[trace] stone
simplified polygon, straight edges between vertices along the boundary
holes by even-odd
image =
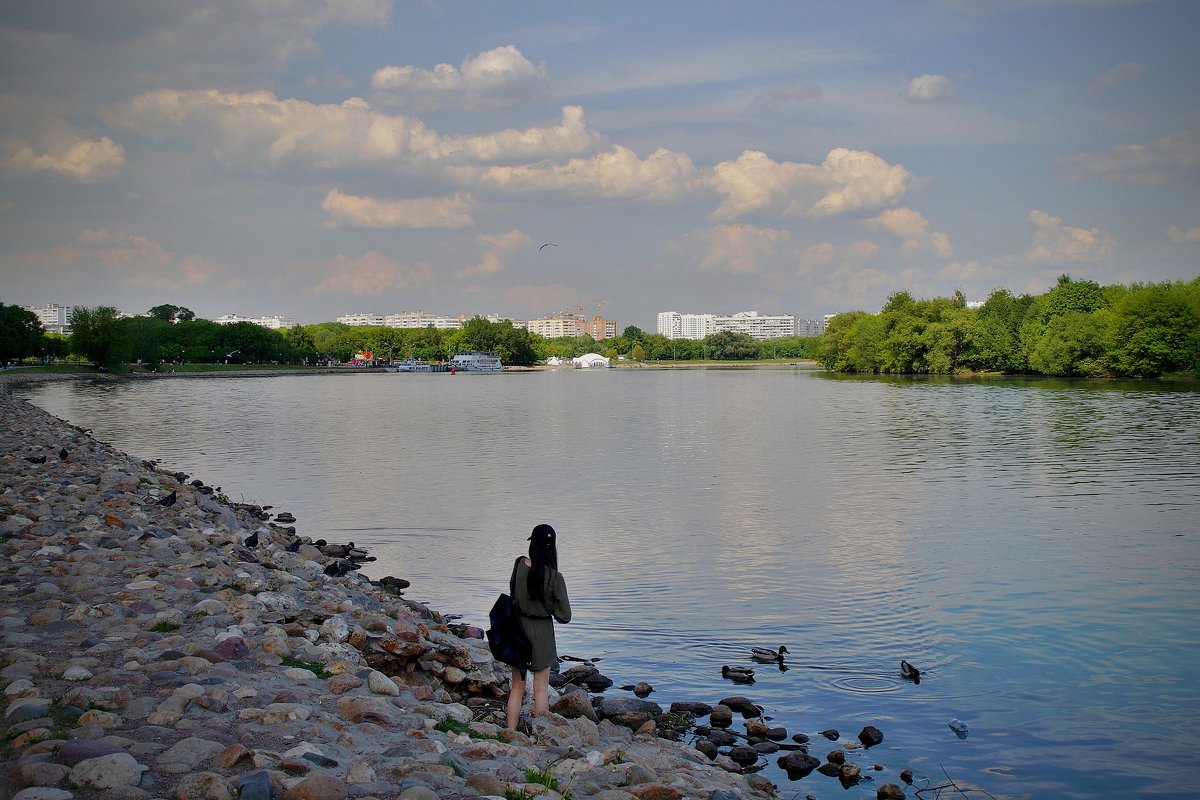
[[[580,691],[576,691],[564,695],[550,705],[550,711],[569,719],[586,718],[594,722],[599,722],[599,716],[585,693]]]
[[[761,710],[749,698],[742,696],[732,696],[720,700],[719,704],[725,706],[734,712],[740,713],[745,717],[757,717],[761,715]]]
[[[107,789],[125,786],[135,786],[140,782],[142,774],[149,768],[138,763],[133,757],[126,753],[115,753],[85,760],[78,763],[71,771],[69,778],[71,784],[84,788]]]
[[[272,784],[268,773],[264,771],[259,771],[242,776],[238,781],[238,800],[272,800]]]
[[[372,670],[367,677],[367,687],[372,693],[380,695],[396,697],[400,694],[399,688],[391,678],[384,674],[376,670]]]
[[[727,728],[731,726],[733,721],[732,711],[728,708],[722,705],[718,705],[711,710],[709,717],[709,722],[713,727],[722,728]]]
[[[836,729],[825,729],[827,730],[820,731],[819,734],[827,739],[832,741],[836,741],[840,736],[840,732]]]
[[[744,767],[757,763],[760,754],[753,747],[745,745],[740,745],[732,748],[729,752],[729,757],[736,763]]]
[[[58,758],[65,764],[72,767],[85,760],[126,751],[119,744],[110,741],[106,742],[77,739],[70,739],[63,743],[58,752]]]
[[[424,786],[413,786],[402,791],[399,796],[398,800],[439,800],[437,793]]]
[[[197,767],[222,753],[226,749],[223,744],[195,737],[187,737],[174,745],[160,755],[158,761],[160,771],[169,774],[181,774],[190,772]]]
[[[172,793],[173,800],[234,800],[234,794],[230,791],[227,780],[221,775],[210,772],[200,772],[188,775],[181,779],[176,785]]]
[[[467,787],[473,789],[481,795],[503,797],[505,793],[506,788],[505,784],[493,775],[486,773],[475,773],[468,777],[465,783]]]
[[[341,780],[333,776],[323,773],[314,773],[305,777],[287,789],[283,796],[283,800],[346,800],[348,793],[346,784]]]
[[[881,785],[878,789],[876,795],[877,800],[905,800],[906,796],[901,787],[896,784],[890,783]]]
[[[884,738],[883,734],[877,727],[868,725],[861,730],[858,736],[859,739],[865,747],[869,748],[882,742]]]
[[[687,713],[691,714],[695,717],[704,717],[709,715],[712,709],[711,705],[701,702],[683,701],[671,702],[670,713]]]
[[[651,784],[643,788],[639,788],[632,794],[640,800],[681,800],[684,796],[683,792],[676,787],[659,784]]]
[[[71,791],[48,787],[31,787],[22,790],[13,795],[11,800],[73,800],[74,795]]]
[[[845,753],[841,750],[834,750],[827,754],[826,758],[829,763],[837,764],[840,765],[845,763]]]
[[[795,751],[778,758],[777,765],[786,772],[790,780],[798,780],[808,775],[821,764],[819,760],[805,752]]]
[[[213,651],[219,655],[226,661],[232,661],[246,657],[249,653],[249,647],[245,640],[239,636],[231,636],[224,639],[216,644]]]

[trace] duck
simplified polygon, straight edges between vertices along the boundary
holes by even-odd
[[[722,667],[722,677],[730,680],[736,683],[754,683],[754,670],[748,667],[730,666],[726,665]]]
[[[777,650],[763,647],[752,647],[750,652],[753,660],[764,663],[778,662],[782,662],[784,655],[788,653],[787,647],[781,645]]]
[[[903,678],[911,680],[916,684],[920,684],[920,678],[921,674],[920,670],[905,660],[900,661],[900,671]]]

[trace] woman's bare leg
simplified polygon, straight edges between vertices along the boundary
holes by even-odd
[[[507,730],[516,731],[524,698],[526,687],[523,672],[514,667],[511,671],[511,685],[506,708]]]
[[[548,697],[549,679],[550,667],[533,672],[533,692],[534,698],[533,702],[532,715],[536,717],[542,716],[548,713]]]

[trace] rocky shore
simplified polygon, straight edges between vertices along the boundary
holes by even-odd
[[[507,690],[507,667],[495,664],[478,629],[446,623],[442,615],[400,595],[403,581],[370,581],[353,570],[343,551],[299,535],[284,516],[231,502],[199,480],[128,456],[13,396],[0,384],[0,688],[5,694],[0,796],[31,800],[171,798],[175,800],[336,800],[340,798],[581,798],[660,800],[771,797],[775,788],[764,776],[744,773],[728,751],[710,753],[658,735],[673,718],[691,722],[688,709],[667,710],[633,697],[607,696],[594,702],[587,689],[574,683],[561,687],[550,716],[532,720],[527,734],[503,731],[502,702]],[[585,685],[590,668],[582,664],[576,676]]]

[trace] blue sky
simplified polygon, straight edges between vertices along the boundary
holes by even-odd
[[[11,303],[111,304],[136,313],[161,303],[184,304],[202,316],[283,314],[308,324],[356,311],[497,314],[523,319],[578,308],[653,330],[657,311],[790,313],[807,317],[854,309],[876,311],[893,290],[984,299],[996,287],[1039,294],[1063,272],[1104,283],[1190,279],[1200,274],[1200,5],[1188,2],[933,0],[922,2],[455,3],[378,0],[260,0],[253,2],[18,0],[0,5],[0,300]]]

